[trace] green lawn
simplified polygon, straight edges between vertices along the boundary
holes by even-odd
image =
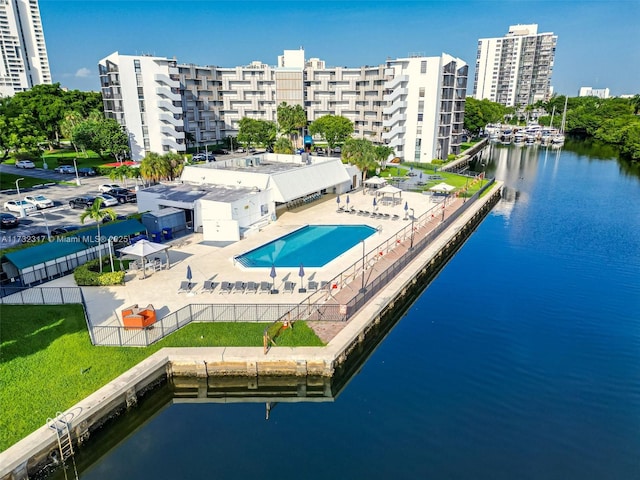
[[[58,183],[50,180],[43,180],[42,178],[30,177],[28,175],[29,170],[24,170],[16,169],[17,174],[9,173],[3,173],[0,177],[0,190],[16,189],[16,185],[15,183],[18,178],[24,178],[19,183],[20,189],[27,188],[45,183]]]
[[[0,306],[0,451],[4,450],[44,424],[48,418],[70,407],[163,347],[234,346],[251,346],[262,347],[262,336],[266,323],[193,323],[148,348],[98,347],[91,345],[81,305],[53,305],[49,306]],[[294,328],[285,330],[278,340],[280,346],[323,346],[322,342],[304,322],[296,322]]]

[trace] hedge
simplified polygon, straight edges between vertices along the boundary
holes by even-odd
[[[100,273],[99,270],[99,259],[95,259],[89,261],[82,265],[77,267],[74,271],[74,278],[78,286],[99,286],[120,285],[124,285],[125,271],[106,272]],[[103,269],[105,268],[110,269],[108,256],[103,261]]]

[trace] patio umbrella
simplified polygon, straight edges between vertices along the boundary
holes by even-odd
[[[186,277],[190,284],[191,283],[192,277],[192,271],[190,266],[189,265],[187,266]]]
[[[270,272],[270,276],[272,279],[272,290],[274,289],[274,285],[276,276],[277,276],[275,268],[276,267],[272,264],[271,270]]]
[[[408,202],[405,202],[404,208],[405,212],[405,220],[407,216],[408,215],[408,211],[409,207],[408,206]]]
[[[340,197],[341,196],[337,195],[336,200],[336,201],[339,206],[340,202]]]
[[[349,195],[347,195],[346,198],[346,205],[348,206],[350,202]]]
[[[303,264],[301,263],[300,265],[298,274],[301,280],[301,289],[303,289],[303,278],[305,274]]]
[[[377,202],[375,196],[373,199],[373,206],[375,210],[377,206]]]
[[[423,172],[421,171],[420,170],[419,179],[422,180],[423,176]]]

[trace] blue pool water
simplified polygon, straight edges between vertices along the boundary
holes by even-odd
[[[293,232],[236,257],[236,261],[246,267],[298,267],[301,263],[306,267],[322,267],[366,238],[375,233],[376,229],[366,225],[308,225]]]

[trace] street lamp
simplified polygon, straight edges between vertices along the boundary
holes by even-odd
[[[74,157],[73,159],[74,167],[76,178],[76,182],[77,186],[80,186],[81,184],[78,173],[76,158]]]
[[[44,220],[48,241],[51,242],[51,236],[47,220],[45,213],[41,210],[39,213],[41,214]],[[113,271],[113,268],[112,269]]]
[[[413,208],[410,208],[411,212],[411,235],[409,251],[413,250],[414,238],[414,229],[415,213]]]
[[[25,179],[22,177],[15,180],[15,183],[18,197],[20,202],[20,206],[19,213],[20,218],[24,218],[26,216],[22,202],[22,198],[20,196],[19,182]]]
[[[364,294],[366,293],[365,282],[365,239],[361,240],[362,244],[362,281],[361,286],[360,293]]]

